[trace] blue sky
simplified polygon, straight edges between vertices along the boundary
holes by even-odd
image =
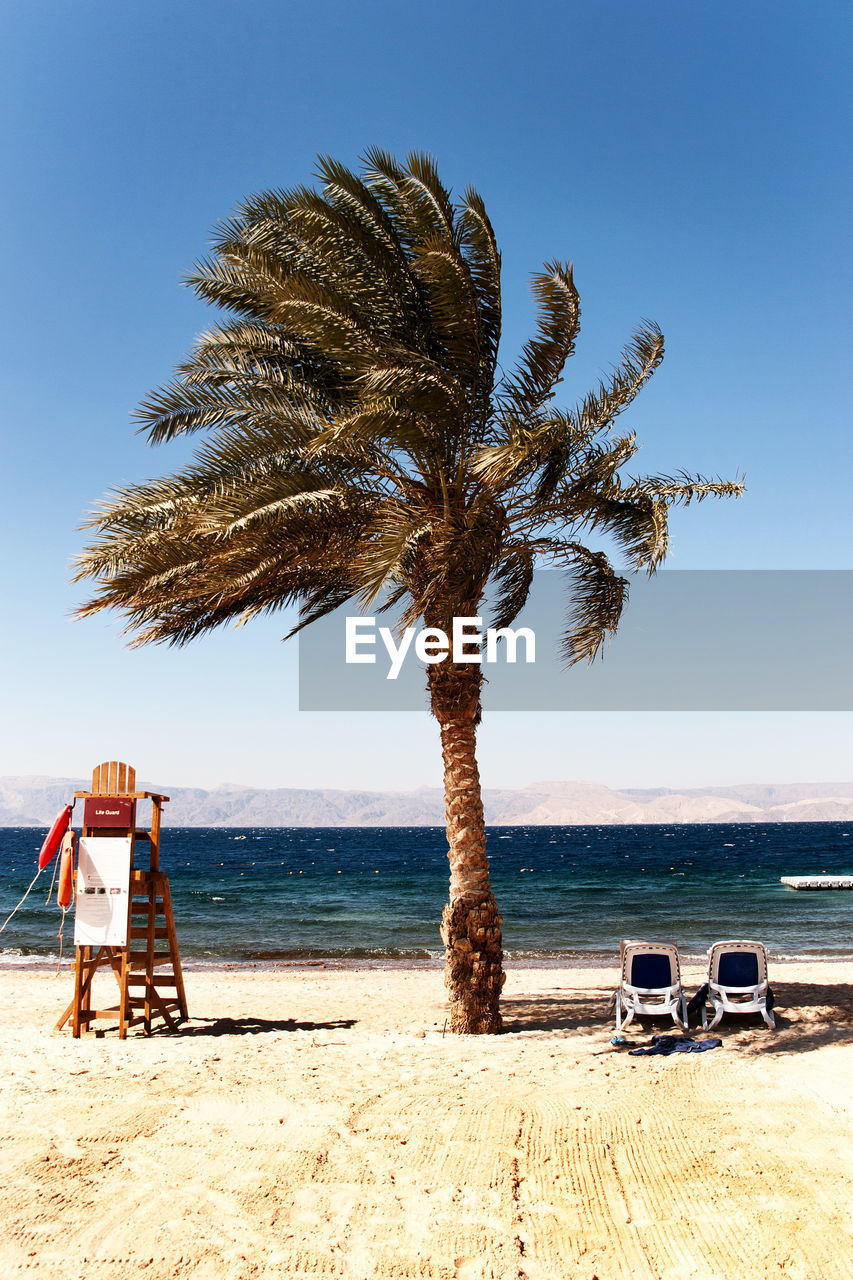
[[[848,3],[658,4],[565,0],[554,3],[255,2],[42,3],[29,0],[0,16],[5,307],[2,316],[3,600],[0,774],[75,774],[112,755],[128,759],[147,777],[178,783],[388,787],[439,784],[437,733],[427,716],[298,714],[294,647],[280,645],[280,619],[218,634],[181,652],[123,648],[118,619],[69,620],[82,594],[68,580],[83,514],[110,486],[175,468],[186,457],[184,446],[150,450],[134,432],[130,415],[138,400],[167,377],[209,315],[180,282],[207,245],[211,227],[250,191],[310,181],[318,151],[354,164],[367,146],[429,150],[454,189],[474,184],[485,198],[503,253],[506,364],[529,332],[534,317],[527,278],[548,257],[574,260],[585,326],[563,390],[570,401],[609,367],[640,317],[654,317],[667,335],[667,360],[629,413],[643,445],[642,470],[679,468],[747,478],[747,497],[674,515],[671,566],[678,568],[853,568],[848,375],[851,328],[850,72],[853,17]],[[482,774],[487,786],[576,777],[633,785],[850,778],[853,718],[845,714],[493,714],[480,731]]]

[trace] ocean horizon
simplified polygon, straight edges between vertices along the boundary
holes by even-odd
[[[853,822],[786,823],[489,827],[488,845],[492,882],[501,912],[507,965],[607,964],[615,960],[622,937],[677,941],[685,960],[700,959],[711,942],[727,937],[758,938],[777,960],[853,958],[853,891],[795,891],[780,884],[781,875],[853,875]],[[169,875],[181,956],[185,966],[336,964],[344,965],[439,964],[444,954],[438,930],[449,881],[443,828],[168,828],[163,834],[160,865]],[[45,901],[53,869],[48,867],[2,936],[0,967],[56,964],[61,911]],[[6,918],[32,880],[43,832],[33,828],[0,828],[0,922]],[[73,952],[73,910],[65,920],[63,955]],[[139,864],[147,865],[144,844]]]

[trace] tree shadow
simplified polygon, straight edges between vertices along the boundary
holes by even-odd
[[[759,1014],[725,1015],[711,1034],[720,1037],[725,1045],[749,1052],[802,1053],[827,1045],[853,1043],[853,985],[776,981],[771,974],[771,983],[775,997],[776,1032],[766,1026]],[[613,1031],[615,1026],[609,992],[571,988],[554,995],[536,995],[507,998],[501,1001],[505,1033],[534,1032]],[[671,1019],[636,1019],[627,1030],[630,1036],[677,1031]],[[690,1034],[700,1038],[707,1034],[701,1027],[691,1027]]]
[[[191,1022],[180,1027],[180,1035],[187,1036],[255,1035],[273,1032],[318,1031],[348,1029],[356,1025],[357,1019],[342,1019],[316,1022],[291,1019],[273,1020],[249,1016],[239,1018],[224,1017],[213,1019],[193,1018]]]
[[[832,1044],[841,1045],[853,1043],[853,986],[846,984],[824,984],[775,980],[771,972],[770,979],[776,1002],[774,1012],[776,1024],[775,1033],[765,1027],[759,1015],[726,1015],[712,1034],[721,1034],[724,1041],[749,1052],[759,1052],[766,1047],[779,1054],[802,1053]],[[768,1040],[758,1039],[764,1030]]]
[[[504,1032],[542,1031],[546,1032],[588,1029],[596,1025],[605,1026],[610,1016],[608,1012],[609,993],[591,992],[582,988],[569,989],[557,996],[504,997],[501,1002]]]

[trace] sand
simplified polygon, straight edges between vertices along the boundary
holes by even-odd
[[[510,969],[505,992],[506,1034],[488,1038],[442,1036],[446,1013],[440,970],[297,968],[186,973],[191,1021],[179,1035],[73,1038],[50,1028],[70,997],[71,973],[3,971],[0,1006],[3,1091],[0,1275],[75,1279],[298,1277],[534,1280],[741,1277],[853,1277],[852,1014],[851,965],[819,963],[774,966],[779,1028],[775,1035],[752,1017],[722,1023],[722,1048],[693,1056],[639,1059],[611,1046],[606,1001],[616,970]],[[685,986],[696,989],[700,971],[688,969]]]

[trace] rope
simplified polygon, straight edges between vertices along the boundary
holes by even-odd
[[[23,904],[36,883],[41,872],[39,870],[23,896],[0,928],[0,934],[4,931],[11,920]]]
[[[45,901],[45,906],[49,905],[54,886],[60,859],[56,856],[54,859],[53,873],[50,886],[47,897]]]
[[[65,919],[67,908],[63,907],[59,931],[58,930],[59,948],[59,952],[56,975],[58,978],[60,975],[63,950],[63,938]]]

